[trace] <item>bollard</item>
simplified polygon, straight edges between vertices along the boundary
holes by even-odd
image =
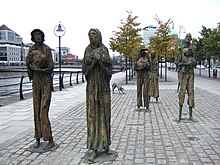
[[[82,72],[82,83],[86,82],[84,80],[84,74]]]
[[[213,69],[213,78],[217,78],[217,69]]]
[[[77,72],[76,83],[79,84],[78,78],[79,72],[80,71]]]
[[[22,89],[22,87],[24,76],[22,76],[20,82],[20,100],[23,100],[24,99]]]
[[[72,80],[71,82],[73,72],[71,72],[70,75],[70,86],[72,86]]]
[[[64,88],[64,84],[63,81],[65,72],[62,73],[61,83],[61,87]]]

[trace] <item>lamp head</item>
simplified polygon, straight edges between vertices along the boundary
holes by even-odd
[[[59,24],[57,30],[55,31],[59,32],[63,32],[64,30],[62,28],[61,24]]]
[[[64,26],[60,23],[59,24],[55,26],[54,30],[54,34],[58,37],[61,37],[65,34],[66,30]]]

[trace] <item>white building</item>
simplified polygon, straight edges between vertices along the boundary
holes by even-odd
[[[26,64],[26,57],[28,53],[29,49],[33,44],[34,43],[26,43],[24,44],[21,37],[15,32],[7,27],[6,25],[2,25],[1,27],[0,25],[0,66],[22,66]],[[57,64],[58,64],[59,60],[59,51],[58,47],[55,49],[51,49],[52,54],[54,63]],[[62,59],[64,55],[65,56],[70,53],[70,48],[66,47],[61,47],[61,57]]]
[[[152,25],[149,25],[143,28],[143,43],[144,45],[148,45],[150,42],[150,37],[157,35],[155,34],[156,30],[157,27]]]
[[[62,56],[66,55],[70,53],[70,48],[66,47],[60,47],[61,51],[61,56]],[[56,47],[56,49],[59,53],[59,47]]]
[[[27,53],[27,46],[25,49],[24,43],[23,45],[22,39],[19,35],[4,25],[3,25],[1,26],[0,27],[0,65],[7,65],[12,66],[17,65],[23,65],[25,60],[25,53]]]
[[[27,53],[29,48],[20,46],[8,44],[3,44],[1,45],[0,46],[0,66],[21,66],[25,64],[25,56]]]

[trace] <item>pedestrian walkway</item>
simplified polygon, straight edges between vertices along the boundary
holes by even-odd
[[[113,161],[101,162],[97,162],[93,164],[133,165],[157,165],[161,164],[168,165],[183,165],[196,164],[207,165],[220,164],[220,119],[219,102],[220,104],[219,88],[215,90],[213,86],[215,83],[213,80],[209,81],[195,77],[195,102],[196,106],[193,112],[194,122],[188,121],[188,108],[184,103],[183,121],[177,124],[178,110],[177,75],[175,71],[169,71],[167,83],[163,79],[159,79],[160,89],[159,103],[156,103],[154,98],[151,98],[150,109],[148,112],[142,111],[140,112],[136,111],[136,76],[125,85],[125,72],[114,74],[111,83],[116,82],[122,84],[125,89],[126,94],[119,94],[116,90],[112,97],[111,139],[112,143],[109,150],[116,152],[118,157]],[[52,103],[50,109],[50,116],[54,139],[59,146],[56,150],[43,153],[32,153],[26,149],[35,142],[33,131],[33,114],[32,99],[23,100],[6,106],[0,107],[0,165],[25,165],[29,164],[34,165],[70,165],[87,164],[82,157],[87,153],[86,144],[87,129],[86,120],[86,109],[85,96],[86,82],[69,88],[66,88],[62,91],[53,92]],[[206,83],[206,89],[204,84]]]

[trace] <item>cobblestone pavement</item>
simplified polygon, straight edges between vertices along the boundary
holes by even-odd
[[[125,165],[207,165],[220,165],[220,111],[219,109],[220,97],[214,93],[208,92],[205,89],[195,88],[195,102],[196,106],[193,112],[194,122],[188,120],[188,109],[186,103],[184,105],[183,120],[179,123],[176,122],[178,114],[178,94],[176,91],[177,83],[173,78],[167,82],[160,81],[160,95],[158,104],[153,97],[151,98],[150,111],[145,112],[143,109],[141,112],[136,111],[136,89],[135,80],[123,85],[127,94],[120,94],[116,92],[112,96],[112,114],[111,123],[112,127],[111,131],[112,143],[110,147],[111,150],[117,152],[118,155],[114,161],[108,161],[100,164]],[[26,164],[35,165],[41,164],[44,165],[75,165],[88,164],[82,159],[87,152],[86,145],[87,128],[86,123],[86,106],[84,101],[74,106],[69,106],[68,110],[51,120],[54,139],[59,146],[56,150],[43,153],[32,153],[26,149],[34,142],[32,131],[28,132],[24,137],[14,141],[13,143],[4,147],[0,151],[0,165],[28,165]],[[70,101],[75,98],[69,98]]]

